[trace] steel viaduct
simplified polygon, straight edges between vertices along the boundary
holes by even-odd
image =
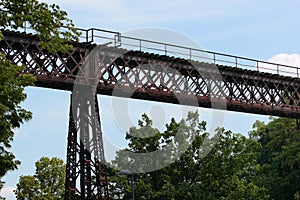
[[[38,36],[28,33],[2,30],[3,38],[0,42],[0,52],[15,64],[25,66],[23,73],[33,74],[37,80],[34,86],[72,91],[70,110],[67,154],[66,187],[66,199],[108,199],[108,185],[103,148],[101,126],[97,98],[90,98],[82,93],[89,90],[98,94],[124,97],[138,99],[219,109],[250,113],[296,118],[300,117],[300,89],[299,68],[294,66],[288,66],[235,56],[146,40],[123,36],[117,32],[95,29],[77,29],[82,32],[83,40],[79,42],[72,42],[73,49],[66,53],[57,52],[52,54],[40,47]],[[83,67],[92,59],[96,62],[88,63],[92,70]],[[88,56],[94,51],[93,57]],[[75,99],[77,103],[74,107]]]

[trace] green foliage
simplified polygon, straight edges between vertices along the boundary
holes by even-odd
[[[259,177],[257,181],[257,185],[263,185],[269,189],[271,198],[276,200],[287,199],[298,199],[300,191],[300,142],[300,132],[297,127],[296,121],[295,119],[279,118],[272,118],[271,122],[267,124],[257,121],[254,125],[255,130],[251,132],[251,137],[255,138],[261,145],[258,159],[261,166],[261,170],[257,177]]]
[[[17,165],[20,164],[20,161],[16,160],[14,155],[7,150],[11,147],[11,142],[12,142],[14,133],[13,130],[20,127],[21,124],[31,119],[32,114],[19,106],[20,103],[26,99],[26,95],[24,91],[25,86],[32,85],[35,80],[31,75],[20,74],[23,69],[23,67],[13,65],[0,54],[0,180],[9,170],[13,170],[17,169]]]
[[[15,192],[17,199],[26,199],[47,200],[49,199],[54,200],[64,199],[65,167],[64,161],[60,159],[55,157],[53,158],[43,157],[35,163],[36,170],[34,175],[20,176],[19,182],[17,184],[17,188]]]
[[[129,148],[118,152],[115,162],[116,166],[126,166],[125,162],[132,162],[131,158],[124,159],[123,152],[128,151],[144,153],[163,149],[167,145],[171,146],[169,154],[174,157],[178,152],[178,147],[187,145],[188,147],[178,160],[164,168],[154,171],[135,175],[135,194],[138,199],[207,199],[211,200],[218,199],[273,199],[277,200],[290,199],[300,199],[300,134],[298,120],[282,118],[271,118],[271,122],[267,124],[258,121],[253,125],[254,130],[250,132],[250,137],[246,137],[240,134],[235,134],[222,128],[216,129],[216,135],[211,138],[205,131],[205,122],[199,123],[197,113],[190,113],[187,119],[177,122],[173,119],[166,126],[166,131],[160,132],[152,126],[152,122],[147,115],[143,115],[138,127],[131,127],[125,138],[129,140]],[[114,199],[131,199],[131,185],[124,183],[124,177],[115,176],[117,170],[109,172],[114,179],[114,186],[120,190],[111,189],[111,193],[118,191],[118,196]],[[150,133],[151,137],[138,138]],[[149,158],[148,164],[154,162]],[[213,145],[212,149],[208,148]]]
[[[126,166],[125,162],[133,162],[131,158],[124,158],[123,152],[130,151],[137,153],[143,153],[161,150],[167,145],[170,147],[167,155],[174,157],[180,152],[179,158],[166,167],[158,170],[135,175],[135,193],[137,199],[151,199],[155,200],[166,199],[234,199],[268,199],[267,190],[263,187],[258,187],[254,182],[256,173],[259,171],[259,166],[256,160],[258,156],[256,152],[260,147],[258,142],[241,135],[232,133],[223,129],[217,129],[216,135],[211,138],[205,131],[206,122],[199,122],[199,117],[197,112],[195,113],[189,113],[187,119],[177,122],[173,118],[168,125],[167,123],[165,132],[160,132],[156,129],[152,127],[152,122],[147,115],[144,114],[138,124],[138,127],[131,127],[125,138],[129,140],[129,148],[118,152],[116,159],[113,164],[120,169],[124,166]],[[115,194],[114,199],[131,199],[131,185],[124,183],[124,178],[116,175],[118,170],[109,170],[110,178],[110,184],[114,186],[110,189],[111,194]],[[149,158],[148,163],[138,163],[142,165],[154,162]],[[140,136],[145,136],[145,134],[152,137],[137,137]]]
[[[24,23],[30,26],[31,32],[35,32],[40,40],[40,45],[48,52],[55,52],[59,51],[64,52],[68,51],[72,47],[65,42],[77,39],[78,34],[74,28],[72,21],[67,18],[67,13],[60,10],[59,6],[53,4],[51,5],[35,0],[5,0],[0,2],[0,28],[3,29],[18,30],[23,27]],[[32,75],[21,74],[23,67],[14,65],[6,59],[6,57],[0,53],[0,181],[5,174],[10,170],[15,170],[20,161],[15,160],[15,156],[9,151],[14,134],[14,129],[19,128],[22,123],[31,119],[32,113],[20,107],[20,103],[26,99],[26,95],[24,92],[24,88],[34,84],[35,79]],[[0,29],[0,41],[3,36]],[[61,30],[63,26],[65,30]]]
[[[268,195],[266,190],[263,186],[259,187],[253,183],[256,174],[259,170],[259,167],[256,161],[257,155],[255,153],[259,146],[257,142],[246,137],[240,134],[234,134],[230,131],[226,131],[223,129],[218,129],[216,135],[218,142],[205,158],[202,161],[198,172],[198,176],[195,182],[201,182],[201,184],[197,184],[198,191],[206,191],[202,195],[197,197],[197,199],[268,199]]]
[[[72,47],[66,43],[77,39],[78,33],[75,29],[73,24],[71,20],[67,18],[67,12],[60,10],[60,6],[53,4],[49,5],[45,3],[41,2],[37,0],[11,0],[9,1],[1,1],[0,6],[1,11],[0,14],[0,27],[12,29],[16,30],[19,28],[23,28],[24,23],[28,24],[32,30],[36,33],[41,41],[41,46],[51,52],[55,52],[59,51],[64,52],[68,51]]]

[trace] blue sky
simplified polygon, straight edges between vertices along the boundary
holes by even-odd
[[[127,0],[93,0],[89,1],[77,0],[46,0],[45,2],[59,4],[62,9],[67,11],[77,27],[86,28],[92,27],[125,32],[139,28],[152,27],[173,30],[193,39],[204,49],[214,51],[248,57],[261,60],[271,61],[300,66],[300,37],[299,14],[300,1],[294,0],[277,1],[239,0],[189,0],[185,1],[181,0],[150,0],[139,1]],[[33,120],[23,125],[21,129],[17,130],[12,150],[16,157],[23,162],[17,171],[10,172],[2,179],[7,182],[1,194],[9,199],[14,199],[12,191],[20,175],[34,174],[34,163],[43,156],[55,156],[65,159],[66,151],[66,141],[68,126],[69,100],[70,92],[30,87],[26,91],[29,97],[22,105],[33,112]],[[145,111],[157,119],[153,121],[159,128],[163,128],[164,122],[167,123],[171,115],[180,116],[182,111],[174,106],[164,106],[147,102],[139,103],[135,101],[129,101],[128,106],[131,123],[124,123],[126,116],[118,115],[118,111],[111,109],[112,99],[108,97],[99,96],[103,132],[106,137],[106,147],[110,149],[109,142],[118,148],[125,144],[124,133],[129,126],[135,125],[140,115]],[[224,125],[226,129],[246,134],[250,131],[255,120],[268,120],[268,116],[262,116],[249,114],[225,112]],[[204,109],[198,109],[203,120],[211,121],[211,116],[206,116]],[[159,116],[156,111],[164,113]]]

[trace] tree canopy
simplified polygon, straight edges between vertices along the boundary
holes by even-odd
[[[167,124],[165,132],[160,132],[156,129],[152,127],[152,122],[147,115],[143,115],[142,120],[140,120],[137,127],[131,127],[125,138],[129,140],[129,148],[118,151],[116,159],[113,163],[115,168],[110,170],[111,195],[112,199],[131,199],[131,184],[126,183],[126,177],[119,177],[117,172],[125,166],[133,166],[125,164],[134,162],[133,158],[124,156],[124,152],[128,151],[144,153],[163,149],[166,144],[172,145],[170,156],[173,157],[178,152],[178,148],[184,144],[189,146],[175,161],[164,168],[158,170],[141,173],[135,175],[135,191],[137,199],[244,199],[268,199],[269,196],[265,187],[256,185],[254,181],[259,170],[259,165],[257,162],[257,152],[259,148],[259,143],[240,134],[234,134],[221,128],[217,129],[215,135],[210,137],[205,130],[206,122],[199,122],[198,113],[189,113],[187,118],[177,123],[173,118],[169,124]],[[140,137],[145,134],[145,130],[152,133],[150,138]],[[144,165],[155,162],[149,158],[148,162],[143,160],[139,164]],[[178,128],[181,127],[182,133]]]
[[[298,128],[296,119],[280,118],[272,118],[271,122],[267,124],[257,121],[254,125],[255,130],[250,133],[251,138],[257,140],[260,145],[258,152],[258,157],[257,159],[261,168],[260,173],[257,174],[257,183],[259,186],[263,186],[267,188],[272,199],[278,200],[287,199],[300,199],[300,131]]]
[[[15,192],[17,199],[25,199],[48,200],[59,200],[64,198],[65,168],[65,163],[60,159],[55,157],[53,158],[43,157],[35,163],[36,169],[34,175],[20,176],[19,182],[17,184],[17,188]]]
[[[76,40],[78,35],[71,20],[68,19],[65,11],[60,10],[59,6],[53,4],[51,5],[35,0],[4,0],[0,2],[0,41],[3,37],[1,29],[18,30],[23,30],[23,25],[26,24],[30,27],[30,31],[38,35],[41,46],[50,52],[60,51],[65,52],[72,47],[65,42],[72,40]],[[32,113],[24,109],[19,104],[26,99],[26,95],[23,90],[27,86],[34,85],[35,79],[34,77],[28,74],[22,74],[23,67],[14,65],[0,52],[0,182],[4,175],[10,170],[15,170],[20,161],[16,160],[14,155],[9,150],[14,134],[14,130],[20,127],[22,123],[31,119]],[[2,184],[0,184],[0,190],[1,188]]]
[[[34,81],[33,77],[29,75],[19,75],[23,68],[19,66],[14,66],[8,61],[4,59],[2,55],[0,55],[2,59],[0,61],[0,180],[5,175],[7,171],[16,169],[18,164],[20,164],[20,161],[15,160],[15,156],[10,152],[8,150],[11,146],[14,134],[14,129],[19,128],[22,123],[31,119],[32,114],[19,106],[20,103],[25,100],[26,96],[24,93],[24,87],[28,85],[32,85]]]
[[[297,120],[285,118],[272,118],[268,125],[260,121],[256,121],[248,137],[240,134],[235,134],[222,128],[218,128],[215,135],[210,137],[205,130],[205,122],[198,122],[198,113],[190,113],[187,119],[177,122],[173,119],[166,126],[166,130],[161,132],[152,127],[152,122],[147,115],[143,115],[137,127],[131,127],[125,136],[129,143],[128,148],[119,151],[113,164],[114,168],[109,168],[110,195],[112,199],[131,199],[131,189],[130,178],[118,176],[118,172],[133,163],[134,158],[124,156],[128,151],[143,153],[160,150],[167,144],[172,144],[174,148],[171,148],[171,157],[178,146],[178,126],[184,130],[180,136],[180,144],[189,144],[188,148],[177,160],[166,167],[158,170],[135,174],[135,192],[137,199],[228,199],[269,199],[280,200],[287,199],[296,200],[300,199],[300,132]],[[142,160],[141,165],[151,165],[155,161],[149,158],[148,160]],[[141,137],[150,132],[152,137]],[[190,140],[189,134],[196,136]]]
[[[35,0],[5,0],[0,2],[0,26],[2,29],[23,30],[25,25],[34,33],[38,36],[41,41],[40,44],[46,49],[51,52],[63,51],[64,52],[70,49],[71,46],[65,43],[72,41],[77,40],[78,33],[74,27],[72,20],[68,19],[66,11],[61,10],[59,6],[55,4],[49,4]]]

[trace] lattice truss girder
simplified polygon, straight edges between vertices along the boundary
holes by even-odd
[[[299,85],[299,79],[294,78],[289,78],[281,76],[274,75],[261,73],[262,78],[256,75],[251,76],[242,74],[236,74],[224,72],[222,70],[222,75],[225,80],[224,82],[228,83],[231,92],[227,96],[231,99],[240,100],[249,103],[255,103],[271,105],[276,106],[283,106],[290,107],[296,109],[299,105],[299,94],[300,90]]]
[[[4,54],[6,58],[10,60],[14,63],[20,66],[21,65],[26,66],[23,73],[30,73],[36,75],[37,77],[58,78],[64,80],[71,77],[75,78],[78,71],[78,67],[82,64],[81,63],[85,58],[90,48],[83,48],[77,47],[67,53],[63,53],[57,52],[53,54],[40,48],[38,40],[34,37],[30,37],[22,38],[11,36],[4,36],[4,39],[0,43],[0,52]]]
[[[192,62],[162,56],[142,54],[138,52],[130,52],[126,53],[121,56],[105,53],[110,49],[104,49],[102,55],[110,58],[110,61],[101,65],[109,67],[99,67],[100,83],[107,85],[122,85],[123,90],[135,91],[152,92],[166,96],[174,96],[174,94],[183,94],[187,96],[197,96],[200,105],[202,97],[207,97],[213,99],[226,99],[228,108],[238,110],[246,108],[243,112],[251,112],[265,114],[273,114],[283,116],[297,117],[300,103],[300,80],[296,78],[286,77],[272,74],[262,73],[222,66],[218,66],[218,70],[213,64],[206,63]],[[221,78],[217,78],[220,74]],[[101,60],[108,60],[107,58]]]
[[[299,87],[300,83],[299,79],[245,70],[224,66],[218,66],[222,79],[216,79],[218,72],[214,70],[213,64],[203,63],[190,63],[186,60],[170,57],[138,52],[126,52],[126,50],[111,48],[103,48],[103,52],[99,51],[100,60],[97,78],[99,82],[98,92],[105,94],[111,95],[116,85],[124,91],[134,91],[137,98],[144,99],[176,103],[176,95],[180,94],[186,97],[195,96],[199,99],[199,106],[204,106],[209,107],[210,103],[203,103],[204,101],[209,101],[213,98],[226,99],[229,110],[263,114],[294,117],[298,117],[299,103]],[[56,85],[41,85],[44,87],[52,87],[66,89],[61,85],[68,82],[73,82],[80,72],[88,54],[95,45],[74,43],[74,49],[66,54],[58,53],[50,54],[40,48],[36,38],[25,35],[7,34],[0,44],[0,51],[16,64],[27,66],[23,73],[33,73],[43,82],[56,80]],[[57,86],[58,81],[62,84]]]

